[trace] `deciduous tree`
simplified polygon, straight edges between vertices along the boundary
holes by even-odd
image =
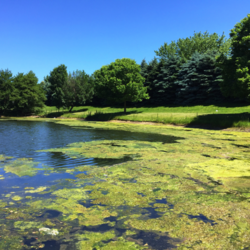
[[[94,86],[93,82],[88,74],[85,73],[84,70],[80,71],[81,70],[77,70],[70,73],[68,74],[68,78],[66,84],[64,84],[63,89],[64,94],[65,98],[65,105],[69,110],[70,113],[76,104],[80,105],[84,105],[87,101],[91,101],[92,98],[94,93]]]
[[[224,33],[221,37],[216,33],[210,34],[206,32],[202,34],[201,32],[197,33],[195,31],[193,37],[181,38],[176,41],[173,41],[169,44],[165,43],[160,47],[158,51],[155,51],[156,55],[160,57],[161,60],[165,60],[173,56],[176,56],[180,58],[185,62],[190,59],[194,52],[198,52],[202,54],[206,53],[210,51],[217,51],[218,55],[222,54],[227,55],[230,53],[230,47],[231,43],[230,39],[226,39]]]
[[[68,77],[67,71],[67,67],[63,64],[62,64],[57,67],[53,69],[47,79],[50,84],[50,88],[52,100],[52,104],[56,106],[59,109],[65,105],[65,96],[63,90],[64,83],[65,85],[67,81],[67,75]]]
[[[28,74],[19,73],[15,76],[13,80],[15,89],[14,90],[14,98],[13,103],[14,109],[15,111],[23,114],[26,113],[33,112],[35,108],[42,108],[46,99],[45,94],[41,87],[36,83],[38,83],[38,79],[32,71],[31,70]]]
[[[221,84],[221,89],[224,95],[230,97],[230,96],[234,97],[238,97],[250,101],[250,13],[245,18],[235,25],[235,26],[231,31],[230,35],[232,42],[231,53],[231,57],[227,58],[225,56],[222,65],[223,70],[223,77],[224,81]]]
[[[140,73],[141,70],[140,67],[135,61],[128,58],[124,58],[122,59],[118,59],[108,65],[102,67],[101,69],[94,72],[96,87],[97,92],[100,97],[104,97],[112,101],[124,104],[124,113],[126,113],[126,101],[135,102],[142,101],[142,99],[148,99],[147,88],[143,84],[145,78],[142,77]]]
[[[14,91],[15,87],[14,86],[12,74],[10,70],[6,69],[7,70],[0,70],[0,112],[5,112],[12,109],[13,107],[13,102],[15,98]]]

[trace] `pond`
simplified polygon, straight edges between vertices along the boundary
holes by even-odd
[[[6,121],[0,120],[0,249],[56,249],[61,250],[78,249],[183,249],[187,247],[193,249],[215,249],[221,247],[225,249],[247,249],[250,245],[250,213],[248,209],[250,196],[249,135],[245,133],[213,131],[142,125],[128,125],[88,122],[76,122]]]

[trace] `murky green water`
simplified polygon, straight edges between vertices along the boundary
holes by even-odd
[[[159,250],[170,249],[250,249],[250,133],[215,131],[157,126],[73,121],[47,122],[0,121],[0,249],[21,249],[89,250],[110,249],[118,250],[151,249]]]

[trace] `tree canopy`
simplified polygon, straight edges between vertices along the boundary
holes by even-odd
[[[45,94],[42,88],[38,84],[38,79],[32,71],[26,74],[22,73],[18,73],[15,77],[12,77],[12,73],[8,70],[0,70],[0,109],[3,113],[12,112],[22,114],[27,113],[34,112],[35,108],[42,108],[46,99]]]
[[[49,106],[52,106],[52,91],[50,87],[51,85],[49,81],[48,80],[49,76],[44,77],[44,80],[39,84],[40,86],[43,90],[45,92],[46,98],[45,104]]]
[[[224,57],[224,60],[221,65],[223,69],[223,76],[224,80],[221,84],[221,90],[225,96],[231,96],[246,99],[250,102],[250,13],[247,16],[238,23],[235,26],[231,31],[230,35],[232,42],[231,55],[232,56],[228,58]]]
[[[133,60],[128,58],[124,58],[122,59],[118,59],[108,65],[104,66],[99,70],[95,71],[94,73],[96,88],[98,95],[107,99],[115,102],[124,104],[124,111],[126,114],[126,101],[135,102],[142,101],[142,99],[148,99],[149,97],[147,93],[147,87],[144,87],[143,83],[145,80],[140,73],[141,70],[139,65]]]
[[[13,82],[13,79],[12,74],[10,70],[6,69],[7,70],[0,70],[0,112],[2,109],[2,113],[4,111],[11,110],[13,107],[13,103],[15,99],[14,89],[15,89]]]
[[[211,52],[206,54],[202,54],[195,52],[190,59],[184,64],[180,68],[178,75],[178,80],[174,83],[176,86],[176,99],[175,103],[182,104],[191,104],[214,103],[219,102],[222,97],[219,84],[222,81],[221,68],[217,67],[216,61],[213,50]]]
[[[91,82],[90,76],[83,71],[85,70],[79,71],[81,70],[77,70],[70,73],[68,74],[68,78],[66,83],[63,86],[63,91],[64,95],[65,105],[69,110],[71,112],[73,108],[76,104],[79,105],[84,105],[87,101],[91,101],[92,98],[94,94],[94,85],[92,80]]]
[[[63,86],[66,84],[68,75],[67,72],[67,67],[63,64],[59,65],[59,66],[54,68],[53,71],[51,71],[49,76],[45,78],[50,84],[50,89],[51,93],[52,103],[54,105],[59,109],[64,106],[65,106],[65,96],[63,90]]]
[[[207,32],[203,33],[199,32],[198,33],[194,32],[194,35],[186,38],[181,38],[176,41],[172,41],[170,44],[164,43],[159,49],[155,51],[156,55],[162,60],[170,59],[172,56],[176,56],[180,58],[185,62],[190,59],[192,55],[196,52],[198,52],[202,54],[211,51],[217,51],[218,55],[222,54],[227,55],[230,53],[230,47],[231,43],[230,39],[226,39],[224,33],[221,37],[216,33],[210,34]]]
[[[181,68],[182,63],[183,65],[183,60],[182,60],[176,56],[172,56],[166,60],[160,70],[160,72],[158,76],[158,82],[157,80],[156,85],[158,88],[158,98],[162,105],[163,104],[170,104],[175,102],[176,98],[176,94],[178,86],[178,85],[174,83],[178,80],[178,75]]]

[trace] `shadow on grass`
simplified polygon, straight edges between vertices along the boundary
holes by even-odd
[[[229,114],[212,114],[200,115],[194,118],[192,122],[185,126],[188,127],[192,127],[196,126],[198,127],[200,126],[209,128],[214,129],[222,129],[232,127],[250,127],[250,122],[249,124],[250,118],[250,113],[246,112],[245,113]]]
[[[84,112],[88,110],[87,108],[82,108],[84,109],[74,110],[70,111],[72,112],[67,111],[51,112],[49,112],[42,117],[49,118],[54,118],[54,117],[56,118],[61,116],[65,114],[71,114],[73,116],[75,112],[77,114],[79,112]]]
[[[96,111],[96,112],[92,114],[90,111],[86,118],[87,121],[109,121],[114,119],[115,117],[120,116],[128,115],[133,114],[138,114],[143,112],[134,111],[126,112],[127,113],[122,112],[106,113],[100,111]]]

